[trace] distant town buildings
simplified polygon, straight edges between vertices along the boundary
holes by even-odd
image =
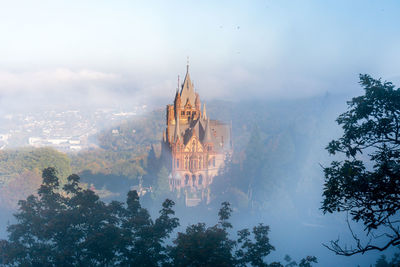
[[[183,84],[177,89],[175,97],[174,104],[167,105],[166,116],[166,129],[163,136],[163,149],[170,155],[171,169],[171,174],[169,178],[170,189],[179,195],[185,197],[185,202],[187,206],[197,206],[202,200],[209,201],[209,187],[219,170],[223,167],[226,157],[232,153],[233,147],[231,137],[231,125],[215,120],[210,119],[209,115],[206,111],[206,104],[201,110],[201,103],[199,94],[195,92],[194,86],[191,80],[189,72],[189,66],[187,66],[187,72]]]
[[[89,137],[104,129],[109,127],[122,121],[133,117],[138,114],[142,114],[146,109],[147,105],[141,105],[128,110],[112,109],[114,108],[87,110],[72,110],[60,111],[52,110],[13,114],[8,114],[0,118],[0,150],[8,148],[29,146],[36,147],[52,147],[58,150],[66,152],[74,152],[96,146],[95,142]],[[116,133],[112,129],[112,134],[118,134],[118,129]]]

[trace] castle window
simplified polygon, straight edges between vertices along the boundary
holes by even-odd
[[[179,159],[177,159],[177,163],[176,164],[178,169],[179,167]]]
[[[185,177],[185,185],[188,185],[189,179],[189,175],[186,174]]]
[[[196,176],[194,175],[192,175],[192,185],[195,185],[196,180]]]
[[[185,116],[183,115],[185,115],[185,111],[181,111],[181,115]]]
[[[191,113],[192,112],[188,111],[187,110],[186,115],[190,115]]]
[[[199,168],[202,168],[202,157],[199,157]]]
[[[201,185],[202,183],[203,178],[201,174],[199,175],[198,184]]]

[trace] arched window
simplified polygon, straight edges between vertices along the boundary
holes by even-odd
[[[179,160],[178,158],[176,162],[177,168],[179,168]]]
[[[185,185],[188,185],[189,179],[189,175],[186,174],[185,177]]]
[[[201,185],[203,180],[203,178],[201,174],[200,173],[198,180],[198,184]]]
[[[202,158],[200,155],[199,160],[199,168],[203,168],[202,163]]]
[[[196,180],[196,176],[194,175],[192,175],[192,184],[195,185]]]

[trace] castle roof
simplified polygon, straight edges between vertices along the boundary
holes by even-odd
[[[185,77],[184,82],[182,86],[180,94],[181,96],[181,107],[183,108],[186,104],[188,101],[193,106],[195,105],[196,97],[195,91],[194,90],[194,86],[192,82],[191,81],[189,71],[189,65],[187,65],[187,72]]]
[[[184,123],[180,122],[178,126],[176,125],[169,125],[171,131],[174,135],[172,140],[176,140],[178,134],[181,141],[185,146],[193,135],[193,133],[198,137],[201,143],[211,143],[216,151],[226,151],[232,149],[231,138],[230,125],[221,122],[217,120],[211,120],[209,119],[205,120],[201,118],[196,120],[189,123]]]

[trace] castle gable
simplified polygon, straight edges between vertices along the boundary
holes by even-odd
[[[189,140],[186,145],[184,149],[184,152],[204,152],[204,148],[199,139],[197,136],[193,135]]]

